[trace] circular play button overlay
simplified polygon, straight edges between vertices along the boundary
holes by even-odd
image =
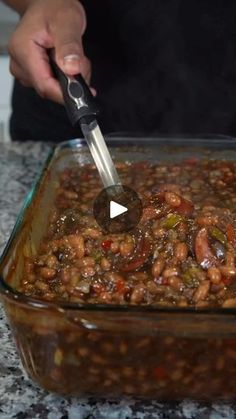
[[[142,203],[137,193],[129,187],[121,185],[114,185],[102,190],[97,197],[94,202],[93,210],[94,216],[97,222],[102,229],[104,231],[108,233],[120,233],[129,231],[136,227],[140,220],[142,215]]]

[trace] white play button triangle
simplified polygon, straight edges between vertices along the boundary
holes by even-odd
[[[110,219],[112,219],[128,211],[128,208],[114,201],[110,201]]]

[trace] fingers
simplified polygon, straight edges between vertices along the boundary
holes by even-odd
[[[22,70],[22,68],[12,59],[10,62],[10,66],[9,68],[12,75],[19,80],[22,85],[26,87],[30,87],[30,84],[26,76]]]
[[[86,27],[86,20],[84,11],[80,3],[74,0],[67,0],[67,2],[60,0],[50,2],[42,0],[35,0],[25,13],[16,31],[13,35],[9,45],[9,51],[11,58],[10,70],[15,77],[20,80],[23,85],[34,87],[40,96],[60,103],[64,103],[61,90],[59,84],[53,75],[49,62],[47,49],[55,47],[57,65],[68,75],[72,76],[78,73],[82,74],[88,84],[90,83],[91,73],[91,66],[90,62],[84,53],[82,41],[82,36]]]
[[[59,103],[63,104],[63,98],[61,90],[59,84],[53,75],[52,70],[50,66],[47,52],[44,47],[33,43],[30,54],[30,59],[28,62],[28,66],[31,77],[32,83],[39,95],[43,98],[50,99]]]
[[[13,55],[10,62],[10,71],[24,86],[28,87],[33,86],[37,92],[41,97],[53,100],[63,105],[63,99],[61,90],[58,82],[53,76],[51,68],[50,68],[48,56],[45,48],[37,44],[31,40],[27,50],[18,48],[16,44],[14,48],[17,48],[18,53]]]

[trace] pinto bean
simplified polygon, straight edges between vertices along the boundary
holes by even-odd
[[[69,190],[65,190],[65,189],[61,191],[65,198],[68,198],[70,200],[74,200],[78,199],[78,195],[75,191]]]
[[[141,303],[143,299],[145,291],[145,287],[144,284],[140,284],[136,286],[135,286],[132,292],[131,297],[131,303],[136,304]]]
[[[170,286],[172,288],[178,291],[182,289],[183,285],[183,283],[180,277],[176,276],[171,276],[173,277],[168,278],[168,283]]]
[[[89,237],[95,239],[100,238],[102,234],[100,230],[95,228],[86,228],[83,233],[83,234],[85,237]]]
[[[164,278],[168,278],[170,277],[177,276],[179,273],[177,268],[168,268],[164,270],[163,275]]]
[[[57,256],[55,256],[51,254],[52,255],[49,255],[46,259],[46,264],[48,268],[56,269],[57,265],[58,265],[58,261],[56,257]]]
[[[133,242],[129,242],[123,241],[120,243],[120,252],[121,256],[126,257],[130,255],[130,253],[131,255],[134,249],[134,245]]]
[[[227,308],[232,308],[236,307],[236,298],[230,298],[226,300],[225,300],[222,306],[222,307]]]
[[[180,242],[175,245],[174,252],[175,256],[179,261],[184,262],[186,260],[188,253],[188,248],[186,244]]]
[[[110,269],[111,265],[111,264],[107,258],[103,257],[101,260],[101,268],[106,271]]]
[[[165,192],[165,199],[166,203],[170,205],[172,207],[179,207],[181,203],[181,199],[180,196],[173,192]]]
[[[163,259],[159,259],[155,261],[152,267],[152,275],[156,278],[160,276],[165,266],[165,261]]]
[[[95,271],[94,267],[90,266],[85,266],[81,271],[81,273],[84,278],[88,278],[91,277],[95,275]]]
[[[229,266],[234,267],[235,265],[235,260],[234,255],[230,252],[226,252],[226,258],[225,262],[227,266]]]
[[[43,292],[44,293],[48,291],[49,289],[48,285],[44,282],[39,280],[37,280],[34,285],[34,287],[37,287],[35,288]]]
[[[114,241],[111,243],[111,247],[110,248],[112,253],[119,253],[119,247],[120,249],[119,242],[120,241]]]
[[[212,283],[217,285],[218,284],[221,282],[221,273],[219,269],[215,267],[210,267],[207,272],[207,275]]]
[[[71,235],[65,237],[65,243],[73,249],[75,253],[75,256],[80,259],[81,258],[84,256],[85,248],[84,243],[84,239],[82,235],[71,234]]]
[[[219,220],[219,217],[216,215],[215,215],[211,214],[213,215],[209,215],[201,216],[196,218],[197,223],[202,226],[206,226],[217,225]]]
[[[87,256],[88,257],[83,257],[83,258],[78,260],[76,264],[76,266],[81,267],[93,267],[95,266],[95,262],[94,258]]]
[[[210,286],[210,281],[206,280],[205,280],[201,282],[201,283],[195,292],[193,298],[193,300],[197,303],[202,300],[205,300],[209,292]]]
[[[235,278],[236,276],[236,267],[226,266],[221,266],[219,267],[221,274],[227,278]]]
[[[42,267],[41,269],[40,267],[40,275],[45,279],[51,279],[55,276],[56,272],[55,269],[50,268],[46,267]]]
[[[166,230],[164,228],[156,227],[154,228],[153,229],[153,236],[156,238],[161,238],[166,235]]]

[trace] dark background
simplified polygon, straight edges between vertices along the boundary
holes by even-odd
[[[87,13],[88,26],[84,39],[85,50],[92,63],[92,85],[98,90],[97,100],[101,108],[99,121],[105,133],[117,131],[134,132],[143,132],[149,134],[182,134],[215,133],[236,136],[236,4],[235,0],[107,0],[82,0]],[[16,82],[13,97],[13,115],[11,119],[11,132],[14,140],[30,140],[61,141],[80,135],[80,131],[72,129],[63,107],[39,98],[32,89],[27,89]]]

